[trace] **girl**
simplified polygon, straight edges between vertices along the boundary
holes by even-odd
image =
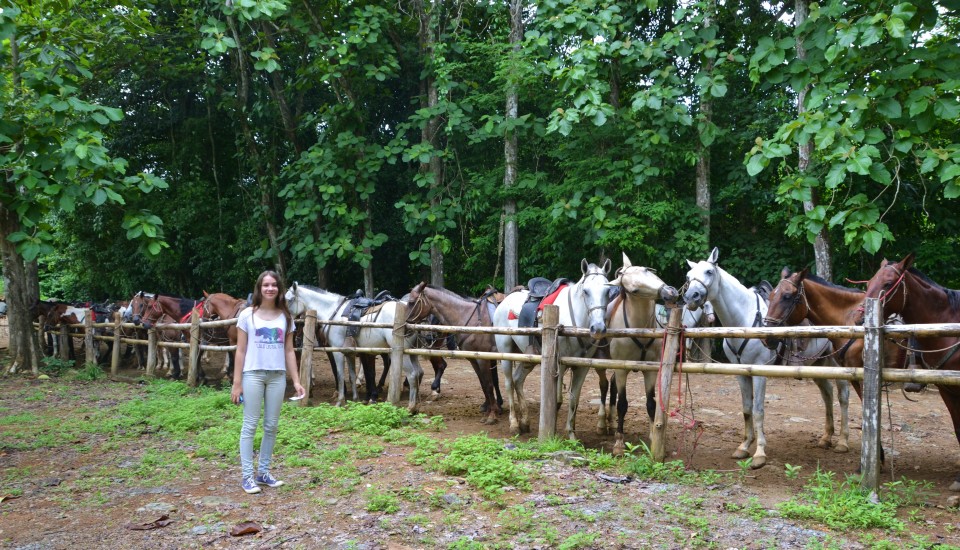
[[[243,404],[244,417],[240,438],[240,449],[242,472],[242,489],[249,494],[261,492],[259,485],[278,487],[284,483],[272,477],[269,470],[277,433],[280,413],[286,385],[286,375],[290,376],[299,399],[305,395],[305,389],[301,386],[293,344],[293,319],[287,305],[278,274],[268,270],[259,275],[254,289],[252,305],[241,312],[238,318],[238,336],[231,401]],[[253,469],[254,439],[262,406],[264,414],[263,432],[256,477]]]

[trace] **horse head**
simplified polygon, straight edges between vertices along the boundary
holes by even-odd
[[[781,272],[781,279],[778,284],[769,295],[768,309],[763,321],[765,327],[797,326],[806,318],[810,311],[804,291],[803,282],[809,272],[808,267],[794,274],[787,266]],[[776,349],[782,342],[784,338],[772,336],[762,340],[767,349]]]
[[[686,275],[686,290],[683,296],[684,301],[689,309],[694,310],[702,307],[705,302],[715,297],[717,283],[721,276],[717,265],[719,250],[715,246],[707,259],[696,263],[686,260],[690,268]]]
[[[425,296],[424,290],[428,284],[425,282],[421,282],[411,289],[407,299],[408,308],[407,323],[422,323],[432,313],[433,307]]]
[[[627,295],[639,298],[652,299],[661,299],[667,302],[674,302],[680,297],[677,290],[660,279],[655,270],[646,267],[633,265],[627,255],[623,252],[623,267],[618,270],[616,278],[607,284],[611,286],[620,286]]]
[[[299,287],[298,282],[294,281],[284,294],[285,300],[291,313],[295,318],[305,313],[306,309],[307,309],[299,295]]]
[[[915,259],[915,254],[911,253],[899,262],[895,262],[884,259],[881,266],[867,284],[865,298],[877,298],[881,301],[884,315],[897,314],[902,314],[906,307],[907,293],[905,278]],[[862,323],[862,313],[860,317]]]
[[[599,339],[605,336],[607,328],[605,318],[607,306],[609,302],[608,283],[607,276],[611,267],[611,261],[607,258],[601,267],[583,260],[581,264],[582,278],[577,284],[577,291],[586,310],[587,320],[592,339]]]
[[[156,294],[151,294],[140,291],[131,299],[130,308],[133,323],[138,326],[141,325],[148,329],[159,320],[163,313]]]

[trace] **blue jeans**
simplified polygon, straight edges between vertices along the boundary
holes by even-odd
[[[281,370],[255,370],[242,373],[243,403],[243,421],[240,438],[240,452],[243,478],[254,476],[253,460],[254,450],[254,438],[260,418],[261,406],[264,412],[263,433],[259,455],[258,474],[268,474],[277,435],[280,413],[286,385],[286,372]]]

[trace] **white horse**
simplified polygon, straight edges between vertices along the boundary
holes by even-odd
[[[658,328],[656,300],[676,301],[679,296],[677,290],[663,282],[653,270],[640,266],[634,266],[624,252],[623,266],[618,272],[618,276],[608,284],[620,287],[621,293],[607,306],[608,328],[619,329]],[[655,361],[661,357],[661,338],[624,337],[611,339],[609,353],[611,358],[616,360]],[[624,418],[627,411],[626,382],[630,371],[618,368],[614,373],[617,392],[616,398],[611,398],[611,409],[616,401],[617,413],[617,423],[613,455],[622,455],[625,447],[623,430]],[[651,371],[643,371],[647,400],[647,411],[652,421],[655,411],[654,387],[658,373]]]
[[[557,339],[557,357],[593,357],[598,347],[598,341],[606,334],[605,313],[608,302],[607,275],[610,269],[610,259],[600,266],[590,263],[585,259],[581,262],[582,278],[575,284],[569,284],[560,291],[554,303],[559,309],[559,324],[568,328],[590,328],[590,338],[561,336]],[[510,426],[513,433],[529,432],[528,410],[523,388],[524,381],[534,365],[525,363],[516,371],[512,361],[500,360],[510,412]],[[510,293],[494,312],[494,326],[516,328],[521,307],[530,294],[527,290]],[[566,431],[569,439],[575,439],[575,418],[582,386],[589,369],[585,367],[574,367],[572,371],[570,387]],[[498,350],[502,353],[532,353],[530,336],[497,334],[495,338]],[[565,368],[561,362],[557,379],[562,381]],[[561,403],[562,384],[558,384],[558,408]]]
[[[285,298],[292,314],[296,316],[303,314],[308,310],[316,310],[318,320],[334,320],[343,315],[348,299],[344,296],[306,285],[300,285],[296,282],[286,291]],[[357,348],[386,348],[392,345],[393,324],[396,310],[396,301],[389,301],[384,303],[376,311],[364,315],[360,318],[361,322],[390,324],[390,328],[361,327],[355,338]],[[338,406],[345,405],[345,363],[348,368],[350,385],[354,401],[358,399],[355,354],[346,354],[334,351],[333,355],[338,376]],[[409,398],[408,409],[412,412],[416,412],[417,408],[418,389],[423,373],[416,356],[404,355],[403,367],[409,387]],[[332,347],[343,347],[347,334],[347,325],[323,325],[323,331],[327,344]],[[412,341],[406,344],[412,348]]]
[[[761,327],[768,308],[767,300],[752,289],[747,288],[734,277],[717,265],[719,252],[715,246],[707,260],[696,263],[687,260],[690,268],[686,276],[687,285],[684,300],[688,308],[699,308],[708,300],[713,304],[717,320],[725,327]],[[750,467],[756,469],[766,465],[766,440],[763,426],[766,377],[738,375],[737,379],[741,392],[744,423],[744,440],[732,455],[736,460],[750,457],[749,449],[755,440],[757,446]],[[766,348],[760,339],[727,338],[722,345],[729,363],[752,364],[774,364],[781,358],[777,352]],[[803,358],[805,364],[838,366],[831,356],[833,346],[825,339],[813,339],[805,348],[820,351],[813,354],[814,358]],[[825,437],[831,436],[833,432],[833,390],[828,380],[815,380],[821,392],[826,408],[828,432]],[[841,402],[843,418],[847,416],[845,403]]]

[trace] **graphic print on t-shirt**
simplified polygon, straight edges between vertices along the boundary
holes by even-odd
[[[258,348],[270,348],[280,346],[282,346],[284,341],[284,331],[282,328],[268,327],[256,328],[255,335],[255,343]]]

